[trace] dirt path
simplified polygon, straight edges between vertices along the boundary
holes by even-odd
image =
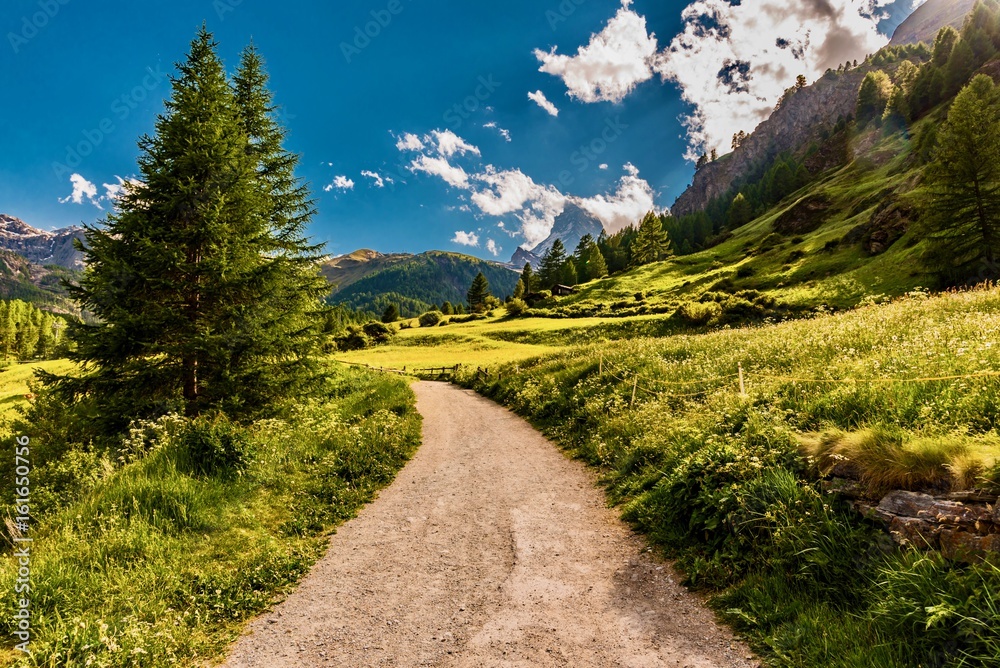
[[[275,668],[288,666],[593,667],[747,667],[755,665],[745,647],[715,623],[710,613],[678,584],[671,568],[650,557],[639,539],[609,511],[586,466],[568,459],[521,418],[475,394],[446,384],[420,382],[414,386],[423,420],[423,446],[391,486],[333,537],[327,554],[286,601],[251,624],[246,635],[235,644],[225,666]]]

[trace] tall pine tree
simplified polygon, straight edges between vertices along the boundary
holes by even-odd
[[[539,281],[542,289],[550,289],[560,281],[563,265],[566,260],[566,253],[565,248],[561,240],[557,238],[553,244],[543,256],[539,272]]]
[[[467,294],[467,298],[471,312],[478,313],[485,311],[487,306],[487,299],[491,296],[489,283],[484,274],[480,271],[474,279]]]
[[[631,247],[632,266],[639,266],[658,261],[668,255],[670,248],[669,240],[658,215],[651,211],[646,214],[640,224],[637,236]]]
[[[139,140],[141,183],[130,185],[102,226],[88,226],[82,245],[89,269],[71,295],[99,321],[72,325],[69,334],[78,347],[72,356],[85,370],[79,377],[43,376],[43,380],[68,402],[84,402],[99,434],[120,433],[130,421],[181,409],[190,417],[217,407],[240,417],[255,414],[316,378],[308,358],[320,345],[323,320],[319,299],[323,291],[312,266],[316,251],[303,240],[302,231],[312,212],[307,193],[292,176],[296,160],[281,149],[282,132],[273,119],[269,93],[255,53],[249,50],[233,88],[219,59],[213,37],[203,28],[191,45],[187,60],[180,64],[164,114],[157,118],[155,135]]]
[[[931,267],[953,282],[961,282],[973,277],[977,280],[998,278],[998,262],[1000,258],[1000,93],[990,77],[978,74],[956,97],[949,111],[947,122],[939,132],[935,157],[926,170],[928,195],[923,223],[929,243],[926,259]]]

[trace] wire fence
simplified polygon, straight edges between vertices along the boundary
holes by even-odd
[[[772,374],[754,370],[746,371],[740,362],[735,373],[690,380],[670,380],[649,377],[641,378],[639,373],[607,360],[602,354],[599,361],[598,373],[600,377],[610,377],[626,385],[631,383],[632,387],[630,403],[634,404],[639,393],[652,397],[687,398],[698,397],[729,384],[742,396],[747,396],[747,380],[756,379],[790,383],[813,384],[861,384],[866,383],[891,385],[896,384],[942,382],[961,380],[1000,378],[1000,371],[984,371],[975,373],[907,378],[811,378]],[[343,364],[366,368],[371,370],[410,376],[454,377],[462,365],[427,367],[409,367],[395,368],[343,361]],[[495,375],[500,380],[511,373],[495,372],[479,367],[476,372],[476,380],[488,380]]]

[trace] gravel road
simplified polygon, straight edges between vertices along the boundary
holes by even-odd
[[[712,614],[679,584],[671,567],[648,554],[641,540],[609,510],[590,470],[565,456],[521,418],[474,393],[447,384],[422,382],[414,385],[423,422],[423,445],[389,488],[332,537],[328,553],[285,601],[250,624],[245,635],[235,643],[224,666],[272,668],[291,666],[589,667],[756,667],[745,646],[714,621]]]

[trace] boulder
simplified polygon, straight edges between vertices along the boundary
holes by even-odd
[[[889,527],[890,534],[895,541],[902,545],[907,545],[922,549],[935,549],[938,545],[938,539],[941,529],[936,525],[925,520],[906,517],[896,517],[891,520]]]

